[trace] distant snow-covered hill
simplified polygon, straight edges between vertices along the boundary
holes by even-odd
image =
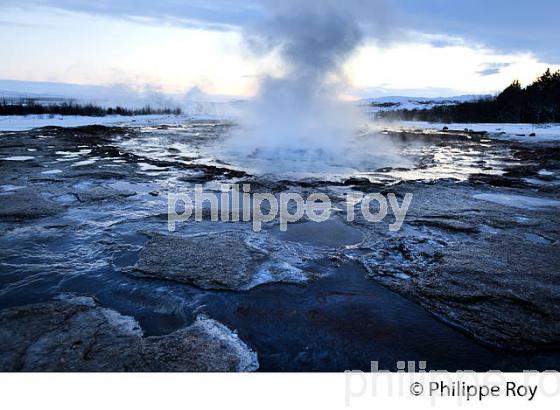
[[[444,97],[437,97],[433,98],[427,97],[418,97],[392,96],[364,99],[360,100],[360,105],[367,106],[370,112],[389,111],[403,109],[429,109],[436,106],[445,105],[452,105],[464,102],[477,100],[489,97],[488,95],[460,95],[462,96]]]
[[[148,105],[154,108],[168,108],[181,107],[186,112],[190,112],[194,114],[209,113],[218,113],[224,111],[224,107],[236,97],[216,95],[208,95],[195,87],[184,93],[168,93],[148,87],[137,90],[125,85],[86,85],[50,82],[44,82],[5,80],[0,79],[0,102],[18,103],[24,100],[31,100],[38,104],[59,104],[63,102],[73,102],[81,104],[92,104],[104,107],[110,107],[121,106],[127,108],[140,108]]]

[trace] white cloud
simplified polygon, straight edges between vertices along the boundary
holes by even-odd
[[[405,37],[408,41],[381,46],[374,42],[364,45],[352,58],[346,66],[346,72],[355,89],[378,89],[386,93],[401,94],[404,89],[410,92],[433,89],[445,94],[490,94],[501,90],[515,79],[519,79],[524,84],[530,83],[548,67],[556,70],[560,67],[545,64],[529,53],[505,54],[456,38],[442,37],[440,41],[432,35],[417,34]],[[483,71],[490,66],[500,67],[495,74],[484,75]]]
[[[266,59],[258,59],[244,53],[240,33],[236,31],[219,31],[171,26],[146,25],[130,21],[77,13],[44,11],[35,14],[13,11],[3,16],[11,22],[35,20],[49,22],[49,26],[32,28],[15,24],[0,25],[0,37],[11,39],[0,43],[0,78],[21,80],[66,82],[84,84],[106,84],[121,83],[141,87],[148,83],[167,92],[180,92],[197,85],[209,92],[237,95],[250,93],[254,87],[254,76],[269,63]]]
[[[249,95],[253,93],[259,77],[264,73],[280,73],[283,68],[276,54],[258,57],[248,54],[244,47],[240,30],[216,30],[170,25],[148,25],[133,21],[66,11],[41,10],[29,11],[3,9],[3,19],[11,24],[0,24],[0,37],[11,40],[0,42],[0,79],[65,82],[83,84],[125,84],[138,88],[150,87],[167,92],[183,92],[196,86],[208,93],[235,95]],[[429,94],[446,95],[468,93],[493,93],[508,85],[514,78],[529,83],[548,66],[529,53],[506,54],[468,42],[462,38],[425,33],[409,32],[399,36],[400,40],[382,46],[373,41],[360,48],[344,67],[356,94],[362,96],[378,94]],[[488,75],[488,67],[499,67],[496,73]],[[42,22],[31,27],[29,21]]]

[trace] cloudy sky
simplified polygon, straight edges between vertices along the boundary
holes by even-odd
[[[273,51],[257,53],[246,45],[244,33],[266,21],[270,1],[198,0],[83,1],[79,0],[0,0],[0,80],[42,81],[97,85],[122,85],[140,89],[147,88],[180,94],[195,87],[207,93],[234,96],[253,95],[259,78],[265,74],[282,72],[282,59]],[[517,2],[501,0],[392,0],[367,2],[367,12],[360,17],[364,33],[363,41],[342,67],[348,81],[347,95],[357,97],[392,95],[442,96],[465,94],[494,93],[516,79],[526,84],[548,67],[560,68],[559,26],[560,2],[540,0]]]

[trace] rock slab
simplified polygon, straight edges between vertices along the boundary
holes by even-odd
[[[75,297],[67,299],[10,308],[0,311],[0,371],[135,371],[152,372],[156,371],[215,372],[236,372],[255,371],[258,367],[257,355],[233,332],[222,324],[203,315],[199,315],[192,325],[167,335],[144,337],[139,325],[133,318],[100,306],[91,297]]]
[[[246,243],[244,233],[231,231],[189,237],[155,234],[147,243],[142,250],[138,262],[130,273],[137,276],[157,278],[192,284],[203,289],[216,289],[245,290],[254,286],[257,272],[260,264],[264,261],[266,254]]]

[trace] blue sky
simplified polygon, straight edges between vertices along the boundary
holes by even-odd
[[[95,85],[114,85],[176,93],[185,92],[194,87],[210,94],[244,96],[254,94],[258,78],[271,73],[282,74],[282,59],[273,51],[257,54],[245,47],[244,32],[265,20],[274,1],[182,0],[137,1],[25,0],[0,0],[0,79],[28,81],[47,81]],[[495,92],[516,78],[527,83],[547,67],[558,68],[560,63],[559,29],[560,2],[536,0],[529,2],[494,0],[424,0],[356,1],[351,5],[364,13],[357,13],[365,34],[364,42],[350,57],[343,68],[350,83],[346,95],[358,97],[394,94],[425,95],[429,96]],[[318,8],[323,2],[316,0]]]

